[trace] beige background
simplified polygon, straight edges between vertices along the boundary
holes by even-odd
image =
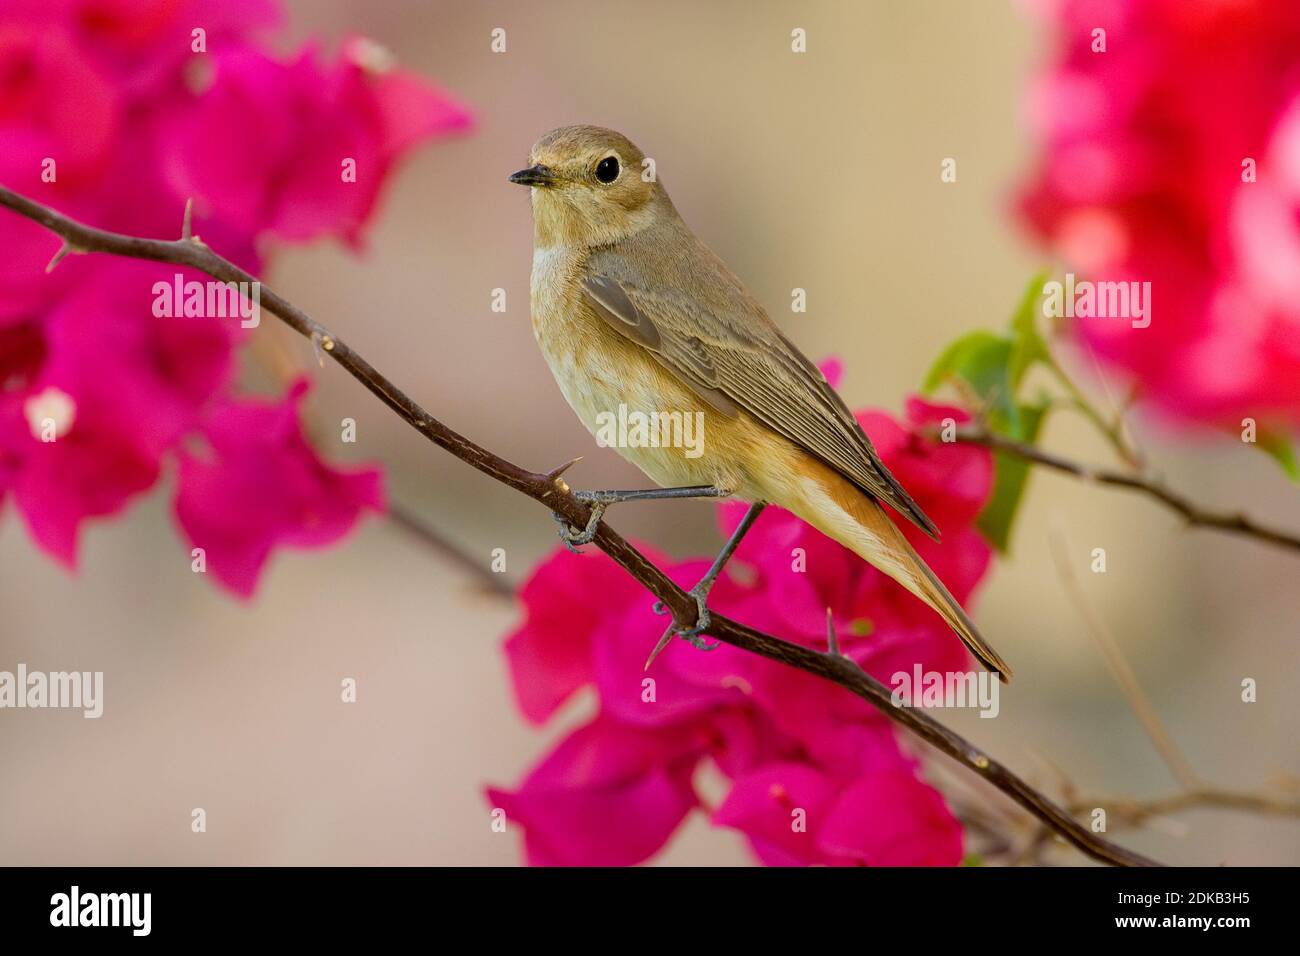
[[[842,355],[848,403],[898,409],[940,348],[962,329],[1001,325],[1041,257],[1021,243],[1006,214],[1008,189],[1030,155],[1017,98],[1043,44],[1019,11],[997,2],[530,2],[465,4],[300,0],[289,5],[294,40],[363,32],[392,47],[402,61],[455,91],[480,117],[474,135],[427,149],[397,175],[361,260],[332,245],[285,251],[270,274],[275,287],[327,324],[443,420],[521,464],[542,468],[584,453],[575,486],[633,486],[641,479],[572,420],[534,346],[527,320],[530,226],[526,194],[505,182],[539,134],[556,125],[590,121],[622,129],[651,154],[680,211],[814,357]],[[374,521],[340,549],[278,557],[256,602],[240,606],[192,574],[161,493],[86,535],[81,572],[71,577],[33,550],[11,509],[0,524],[0,668],[105,670],[108,705],[98,722],[65,712],[0,711],[0,861],[8,863],[516,863],[517,837],[490,833],[483,784],[514,784],[556,736],[591,710],[585,697],[542,733],[526,727],[513,708],[499,646],[517,614],[395,526]],[[1042,473],[1034,478],[1011,560],[998,565],[976,606],[980,624],[1018,669],[997,721],[947,715],[983,746],[1046,786],[1060,766],[1088,793],[1154,796],[1173,785],[1106,672],[1051,567],[1046,530],[1058,524],[1071,538],[1084,585],[1179,742],[1210,781],[1245,789],[1297,768],[1297,556],[1181,526],[1142,500]],[[556,544],[547,514],[428,445],[333,367],[318,375],[320,420],[357,419],[359,445],[330,453],[384,461],[394,494],[485,561],[492,547],[505,546],[512,578]],[[1172,483],[1209,503],[1234,504],[1300,528],[1300,496],[1263,457],[1233,445],[1180,445],[1142,421],[1138,436]],[[1125,840],[1172,863],[1295,863],[1300,856],[1300,824],[1201,811]],[[681,555],[717,544],[707,507],[658,503],[618,508],[615,525]],[[660,860],[686,864],[747,862],[742,841],[695,818]],[[1047,444],[1086,460],[1105,460],[1105,448],[1065,416],[1049,426]],[[1260,703],[1241,705],[1236,687],[1246,675],[1260,680]],[[808,289],[809,313],[793,317],[786,306],[792,286]],[[1086,574],[1087,553],[1106,547],[1110,573]],[[359,703],[339,703],[339,681],[358,678]],[[808,30],[808,54],[789,53],[792,27]],[[940,184],[939,162],[958,159],[958,183]],[[207,809],[208,833],[190,833],[191,808]],[[490,30],[507,29],[508,53],[489,52]],[[494,287],[508,290],[507,314],[488,310]]]

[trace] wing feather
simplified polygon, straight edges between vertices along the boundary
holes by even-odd
[[[868,437],[818,368],[789,341],[718,260],[704,250],[714,268],[707,283],[688,283],[704,288],[703,302],[676,289],[656,287],[642,278],[629,258],[609,251],[592,256],[581,284],[592,310],[619,333],[649,350],[657,360],[716,408],[730,415],[737,406],[841,473],[863,491],[887,503],[933,537],[938,537],[937,529],[879,459]]]

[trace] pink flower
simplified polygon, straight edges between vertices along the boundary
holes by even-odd
[[[131,423],[116,416],[114,406],[95,403],[94,381],[80,380],[76,398],[54,387],[35,389],[23,397],[8,394],[0,404],[0,458],[6,463],[0,469],[0,498],[10,490],[33,538],[47,552],[70,566],[75,565],[79,527],[86,518],[116,513],[133,497],[154,484],[158,476],[158,460],[142,453],[128,439]]]
[[[829,857],[874,866],[952,866],[960,862],[962,855],[962,830],[938,791],[919,780],[912,772],[891,770],[865,776],[845,790],[831,809],[818,837],[819,849]]]
[[[505,641],[517,698],[530,721],[542,722],[578,689],[593,686],[599,701],[599,717],[535,770],[513,797],[494,789],[490,798],[524,829],[530,863],[637,863],[657,851],[696,802],[689,772],[706,758],[734,783],[712,821],[744,832],[760,860],[769,863],[953,864],[961,857],[961,830],[936,792],[918,779],[915,761],[901,750],[888,721],[869,704],[810,675],[725,645],[707,654],[674,640],[647,674],[642,664],[667,620],[651,612],[652,599],[603,554],[574,556],[561,551],[542,564],[523,588],[526,622]],[[918,663],[931,670],[960,670],[970,666],[963,646],[931,610],[852,554],[780,509],[770,508],[759,518],[709,597],[713,610],[799,643],[825,648],[825,609],[832,608],[844,651],[883,681]],[[944,544],[918,540],[935,566],[951,572],[953,593],[967,599],[987,566],[990,551],[972,525],[991,488],[989,453],[970,446],[938,445],[916,435],[918,427],[961,412],[912,400],[907,428],[879,412],[861,416],[890,468],[913,490],[921,506],[943,517]],[[636,768],[612,778],[561,775],[567,785],[555,788],[556,769],[577,761]],[[710,562],[697,558],[667,566],[667,574],[686,587],[698,580]],[[611,817],[625,821],[635,853],[605,832]],[[745,506],[731,503],[718,509],[724,533],[734,527]],[[790,830],[792,809],[805,811],[806,829]],[[560,805],[586,808],[580,814],[557,810]]]
[[[821,861],[824,855],[817,847],[816,833],[839,797],[840,787],[826,774],[807,764],[790,762],[769,764],[754,772],[738,779],[712,819],[715,824],[735,828],[746,834],[758,858],[767,865],[806,865]],[[807,830],[810,817],[814,831]]]
[[[275,0],[6,0],[5,17],[39,31],[59,30],[69,36],[102,72],[113,76],[120,89],[132,97],[158,97],[160,89],[177,82],[177,72],[188,63],[196,63],[206,53],[245,42],[279,24],[281,17]]]
[[[533,865],[629,865],[641,862],[658,850],[697,802],[690,779],[700,753],[685,732],[650,733],[600,718],[574,732],[528,775],[517,793],[489,789],[488,800],[525,829],[527,858]]]
[[[121,125],[121,98],[111,79],[95,67],[60,29],[32,31],[0,19],[0,178],[12,188],[34,195],[39,191],[61,195],[96,179],[104,170]]]
[[[522,588],[520,596],[526,610],[526,622],[507,639],[505,647],[518,702],[525,717],[534,724],[544,723],[567,698],[594,679],[592,639],[609,618],[609,610],[634,600],[641,588],[607,557],[593,553],[574,554],[561,548],[539,566]]]
[[[604,712],[632,726],[673,726],[685,723],[707,722],[709,714],[730,706],[744,706],[750,676],[748,655],[727,646],[718,649],[701,662],[684,641],[664,650],[651,674],[655,681],[654,701],[648,706],[645,697],[645,662],[654,643],[667,624],[667,619],[653,612],[653,600],[646,601],[644,590],[622,605],[593,642],[594,678]],[[706,572],[709,561],[687,561],[668,567],[668,575],[681,586],[688,589]],[[719,582],[712,593],[713,606],[723,610],[732,606],[740,590],[730,579]],[[633,635],[647,635],[651,640],[646,640],[627,639]]]
[[[1075,323],[1082,338],[1099,356],[1135,377],[1145,397],[1167,414],[1186,420],[1239,427],[1242,416],[1300,423],[1300,185],[1300,7],[1288,0],[1196,4],[1173,0],[1060,0],[1040,4],[1055,35],[1057,54],[1029,97],[1029,117],[1044,147],[1040,162],[1021,190],[1020,211],[1033,232],[1086,280],[1150,282],[1150,326],[1136,328],[1128,318],[1079,318]],[[1106,51],[1094,52],[1097,29],[1106,30]]]
[[[190,544],[204,549],[207,568],[219,582],[240,596],[252,596],[264,564],[277,545],[312,549],[333,543],[353,529],[364,510],[383,511],[382,474],[373,468],[344,472],[325,465],[307,443],[298,420],[298,407],[309,386],[305,379],[293,384],[285,401],[275,404],[258,401],[231,402],[220,406],[203,422],[202,432],[211,447],[211,455],[181,454],[175,513]]]
[[[396,162],[414,147],[468,123],[466,112],[429,84],[387,62],[383,50],[366,40],[348,39],[341,63],[327,64],[311,48],[281,64],[261,51],[260,36],[280,18],[273,0],[7,0],[0,9],[0,183],[95,226],[146,236],[176,236],[187,197],[198,196],[193,229],[222,254],[256,274],[265,265],[257,250],[271,231],[291,241],[331,231],[357,243]],[[44,271],[60,240],[35,224],[4,211],[0,217],[0,433],[0,503],[12,499],[37,545],[67,565],[75,565],[78,538],[88,519],[119,514],[179,458],[183,475],[176,508],[190,535],[203,538],[213,576],[236,593],[250,595],[273,547],[322,547],[342,537],[363,510],[383,507],[379,479],[372,469],[348,475],[325,466],[307,447],[297,420],[301,386],[277,406],[240,400],[231,374],[238,349],[249,337],[233,318],[156,317],[154,283],[208,278],[171,267],[107,258],[70,256],[50,275]],[[358,160],[357,182],[345,185],[339,176],[342,156]],[[210,450],[181,452],[206,439]],[[240,431],[247,426],[269,429],[260,436]],[[241,508],[233,519],[219,508]]]
[[[194,196],[216,215],[249,232],[266,230],[289,240],[304,241],[332,231],[355,243],[395,162],[415,144],[437,135],[467,128],[471,119],[465,110],[401,70],[370,67],[366,55],[383,56],[358,39],[344,46],[353,59],[325,68],[311,47],[286,64],[247,47],[214,56],[215,73],[210,87],[176,118],[167,136],[166,175],[177,194]]]
[[[961,860],[962,830],[935,790],[918,780],[913,770],[904,766],[869,771],[845,787],[828,774],[806,764],[776,762],[738,780],[713,817],[714,823],[743,831],[760,860],[769,865],[952,866]]]
[[[13,349],[0,375],[0,444],[8,460],[8,484],[34,538],[51,554],[70,565],[75,564],[77,532],[86,518],[114,513],[156,481],[163,455],[198,424],[200,407],[229,380],[233,333],[215,319],[155,318],[150,308],[150,288],[165,268],[146,263],[81,260],[67,264],[76,281],[44,320],[14,324],[1,337]],[[54,404],[46,434],[36,407],[60,395],[67,411]]]

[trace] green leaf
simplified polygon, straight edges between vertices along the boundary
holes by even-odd
[[[1010,338],[979,329],[961,337],[949,345],[931,367],[921,389],[928,395],[950,378],[956,377],[967,383],[987,406],[990,427],[1000,431],[1006,429],[1018,435],[1020,430],[1019,410],[1014,398],[1014,388],[1009,375],[1013,343]]]
[[[995,471],[993,491],[976,523],[982,534],[999,553],[1005,554],[1008,550],[1013,523],[1024,494],[1032,465],[1025,459],[994,450],[993,455]],[[1020,433],[1018,440],[1030,445],[1036,441],[1049,405],[1043,404],[1019,406]]]
[[[1050,279],[1050,272],[1043,270],[1033,277],[1027,286],[1020,303],[1012,317],[1011,328],[1013,347],[1009,370],[1009,378],[1013,388],[1018,388],[1026,371],[1037,362],[1051,363],[1052,359],[1047,342],[1039,330],[1038,321],[1042,308],[1044,284]]]
[[[990,430],[1026,444],[1034,445],[1051,402],[1045,399],[1035,404],[1022,403],[1016,398],[1025,374],[1037,363],[1057,369],[1048,342],[1040,330],[1044,287],[1051,274],[1042,270],[1028,284],[1011,319],[1007,335],[980,330],[962,335],[945,349],[929,370],[922,389],[927,395],[953,378],[964,382],[981,402],[983,421]],[[1007,550],[1014,520],[1022,499],[1031,466],[1024,459],[994,451],[995,475],[992,493],[976,524],[989,542],[1001,553]]]
[[[983,857],[976,853],[970,853],[963,857],[958,865],[965,867],[979,867],[984,865]]]
[[[995,334],[981,329],[963,335],[949,344],[932,365],[925,378],[922,387],[923,394],[931,394],[953,376],[961,376],[963,368],[969,364],[975,353],[1001,338]]]
[[[1289,435],[1277,430],[1261,428],[1258,434],[1258,447],[1271,457],[1275,459],[1291,482],[1300,483],[1300,466],[1294,446]]]

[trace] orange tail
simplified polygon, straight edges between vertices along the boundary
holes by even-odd
[[[901,584],[940,614],[984,667],[997,673],[1004,683],[1010,680],[1013,672],[1004,659],[989,646],[962,607],[912,547],[881,505],[818,460],[807,458],[799,464],[797,478],[767,499],[788,509],[808,523],[853,551],[869,563]]]

